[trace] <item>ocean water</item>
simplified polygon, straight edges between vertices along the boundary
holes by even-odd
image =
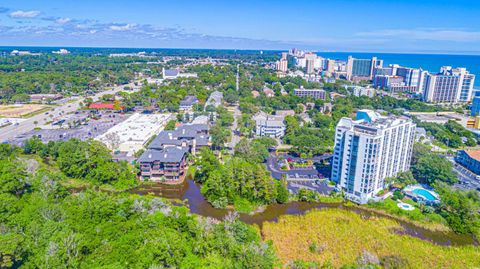
[[[438,72],[442,66],[465,67],[471,73],[476,75],[475,84],[475,88],[480,88],[480,55],[458,55],[436,54],[406,54],[384,53],[368,53],[346,52],[318,52],[317,54],[325,58],[343,60],[347,60],[349,54],[355,58],[370,58],[374,56],[384,61],[384,66],[388,66],[390,64],[398,64],[402,66],[416,68],[422,68],[423,70],[427,70],[431,72]]]

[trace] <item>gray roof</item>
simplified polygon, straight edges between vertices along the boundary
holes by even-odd
[[[174,69],[165,69],[164,71],[164,75],[167,76],[176,76],[174,77],[178,76],[179,72],[178,70]]]
[[[194,104],[194,103],[198,103],[198,100],[196,96],[187,96],[180,102],[180,106],[190,106]]]
[[[138,162],[151,162],[158,161],[164,163],[172,163],[181,162],[184,157],[187,153],[187,149],[186,148],[178,147],[166,147],[165,149],[159,150],[149,149],[142,154],[138,160]]]
[[[175,130],[163,131],[158,134],[156,138],[152,141],[148,147],[150,149],[161,149],[165,145],[171,145],[182,146],[182,144],[191,146],[192,142],[191,141],[195,139],[198,146],[208,145],[209,136],[203,133],[204,132],[208,131],[208,125],[204,124],[194,124],[190,125],[183,125]]]

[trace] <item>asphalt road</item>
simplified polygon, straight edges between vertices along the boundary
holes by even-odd
[[[236,105],[235,104],[233,114],[234,112],[234,121],[231,127],[231,142],[227,146],[233,150],[238,142],[240,141],[240,137],[237,131],[238,125],[238,120],[241,116],[241,112],[238,105]]]
[[[58,106],[48,112],[39,114],[29,118],[22,122],[17,125],[11,125],[4,127],[0,129],[0,142],[4,142],[20,134],[28,132],[32,130],[36,127],[41,125],[49,121],[54,118],[59,118],[66,114],[72,113],[76,111],[80,108],[80,104],[85,98],[80,98],[75,101],[71,103],[66,103],[60,106]],[[90,97],[95,101],[99,99],[102,95],[107,94],[114,94],[120,91],[122,91],[125,86],[129,86],[134,89],[132,82],[130,84],[118,86],[96,94]]]

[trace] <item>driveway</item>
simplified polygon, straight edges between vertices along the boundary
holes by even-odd
[[[294,180],[314,180],[320,178],[318,177],[319,171],[315,168],[288,170],[281,170],[279,163],[279,156],[277,156],[273,153],[271,153],[266,163],[267,168],[275,179],[281,179],[283,175],[289,179]],[[326,155],[316,156],[310,159],[304,159],[307,160],[311,160],[315,163],[331,158],[331,154],[324,154]],[[284,159],[291,158],[295,161],[298,161],[302,158],[294,157],[290,155],[286,154],[287,155],[281,155]]]

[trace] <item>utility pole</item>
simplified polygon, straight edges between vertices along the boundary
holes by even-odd
[[[239,64],[237,64],[236,80],[236,90],[238,93],[239,89]]]

